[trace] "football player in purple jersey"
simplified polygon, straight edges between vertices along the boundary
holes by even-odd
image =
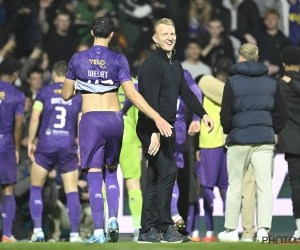
[[[28,146],[28,154],[33,163],[31,173],[30,202],[30,210],[34,225],[34,230],[31,241],[35,242],[44,241],[45,239],[42,229],[42,188],[50,171],[56,166],[57,170],[61,173],[65,192],[67,197],[67,208],[71,226],[70,239],[71,242],[80,242],[79,232],[80,214],[80,207],[77,184],[78,178],[78,163],[76,139],[78,122],[81,114],[81,107],[82,101],[79,93],[73,99],[66,102],[62,98],[62,91],[63,83],[67,70],[67,62],[63,61],[59,61],[53,65],[52,73],[54,84],[48,86],[41,89],[37,94],[33,109],[29,127]],[[36,147],[34,142],[39,127],[38,142]]]
[[[25,100],[25,95],[12,85],[18,77],[20,67],[20,63],[14,59],[5,59],[0,66],[0,182],[2,193],[2,198],[1,202],[2,210],[2,227],[3,231],[2,242],[14,242],[17,240],[11,235],[12,225],[15,214],[16,206],[15,202],[13,185],[16,181],[17,165],[19,158],[20,147],[22,136],[22,128]]]
[[[81,92],[83,101],[82,110],[83,115],[79,127],[79,137],[81,164],[83,170],[88,172],[87,176],[90,189],[90,201],[94,226],[94,233],[87,242],[96,243],[116,242],[118,238],[119,227],[117,219],[119,206],[119,199],[120,193],[117,178],[117,170],[122,142],[124,124],[118,96],[118,89],[121,85],[126,95],[135,106],[153,120],[161,133],[166,136],[170,136],[172,132],[172,126],[165,121],[155,110],[151,108],[140,94],[136,91],[132,82],[128,62],[124,55],[113,52],[108,49],[108,45],[114,33],[114,23],[112,19],[108,17],[96,18],[93,24],[91,33],[94,38],[94,46],[87,50],[74,54],[68,66],[68,70],[64,84],[62,95],[65,101],[69,100],[75,95],[77,90]],[[105,182],[109,217],[108,222],[108,232],[106,239],[104,235],[104,214],[102,189],[101,189],[103,181]]]

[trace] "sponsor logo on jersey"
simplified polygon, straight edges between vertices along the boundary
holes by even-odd
[[[0,94],[0,98],[1,100],[5,100],[5,92],[1,91]]]
[[[34,204],[41,205],[42,203],[42,201],[40,200],[34,200]]]
[[[102,198],[102,194],[98,193],[96,193],[95,196],[95,198]]]
[[[52,132],[51,129],[47,129],[45,133],[47,134],[45,135],[51,135]]]
[[[102,68],[106,68],[106,64],[104,60],[94,59],[89,59],[90,63],[91,64],[95,65],[99,65],[101,69]]]
[[[54,90],[53,90],[55,94],[62,94],[62,89],[56,89]]]

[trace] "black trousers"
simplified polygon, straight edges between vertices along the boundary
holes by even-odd
[[[285,158],[288,163],[288,173],[290,181],[291,188],[292,194],[293,213],[295,219],[299,219],[300,217],[300,168],[300,155],[298,155],[286,153]]]
[[[166,232],[169,226],[174,224],[174,223],[171,217],[171,206],[172,192],[177,174],[177,167],[174,155],[176,144],[176,136],[174,128],[173,130],[172,136],[168,138],[161,136],[160,147],[159,152],[154,156],[149,156],[148,161],[147,183],[145,191],[143,195],[143,203],[140,233],[146,233],[152,228],[157,227],[157,229],[163,232]],[[149,127],[138,122],[137,127],[137,134],[143,146],[143,148],[148,149],[151,138],[151,132],[149,132]]]

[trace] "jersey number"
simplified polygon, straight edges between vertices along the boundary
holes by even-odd
[[[55,110],[60,112],[60,114],[56,115],[56,119],[60,120],[60,123],[56,123],[54,124],[54,128],[64,128],[64,127],[66,123],[66,116],[67,112],[65,108],[63,107],[58,106],[54,108],[56,109]]]

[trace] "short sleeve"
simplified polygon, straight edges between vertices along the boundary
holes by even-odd
[[[24,114],[25,100],[25,95],[22,93],[20,93],[19,98],[18,98],[16,107],[15,111],[15,115],[22,115]]]
[[[44,104],[43,91],[44,93],[43,88],[40,90],[39,90],[36,96],[35,101],[38,101]]]
[[[121,84],[127,81],[131,81],[132,79],[130,72],[130,70],[128,62],[125,56],[124,55],[120,55],[119,67],[118,76],[120,84]]]
[[[74,54],[71,59],[68,65],[68,67],[67,71],[66,78],[72,80],[76,80],[77,78],[76,72],[75,69],[76,57],[77,57],[76,55],[78,54]]]

